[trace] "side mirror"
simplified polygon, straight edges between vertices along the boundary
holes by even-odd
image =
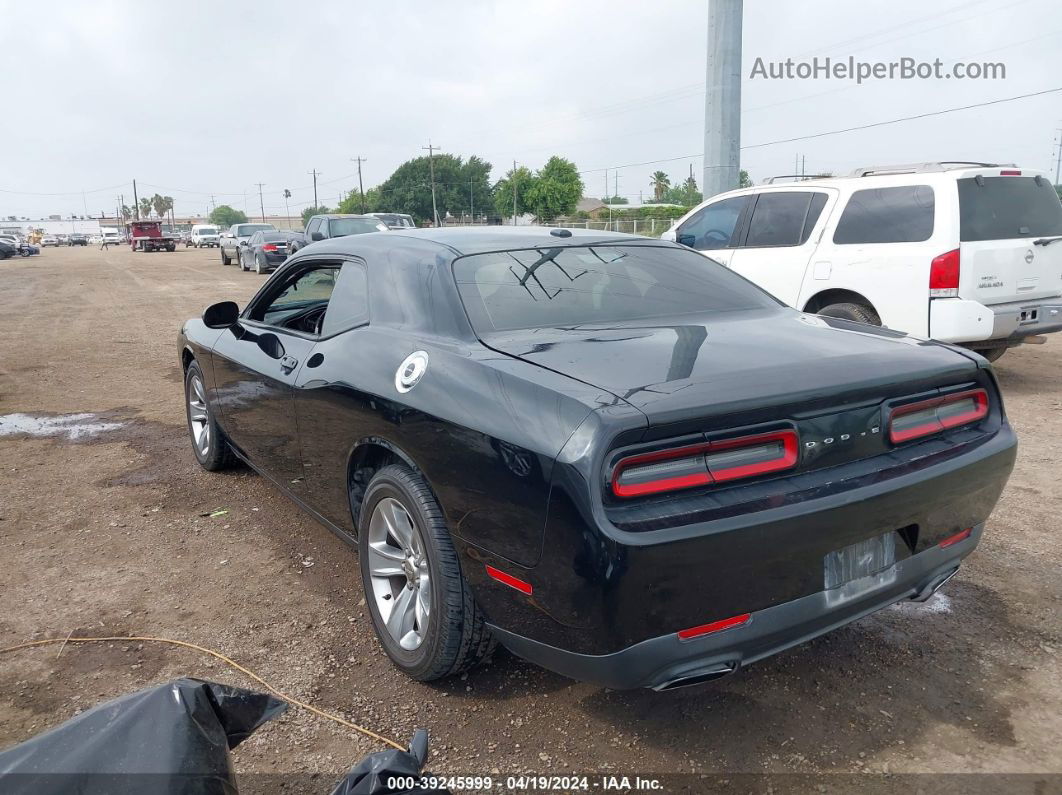
[[[680,244],[691,248],[695,248],[696,236],[692,234],[677,234],[676,241]]]
[[[311,234],[311,239],[314,241],[319,241],[324,239],[324,235],[318,231],[316,231]]]
[[[204,323],[208,328],[217,329],[222,329],[231,327],[238,321],[239,315],[239,307],[235,302],[229,301],[224,301],[212,305],[207,308],[202,315],[202,319]]]

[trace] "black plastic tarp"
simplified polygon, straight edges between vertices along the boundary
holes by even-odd
[[[172,795],[229,795],[238,792],[229,752],[265,722],[284,712],[286,704],[272,696],[248,690],[185,677],[170,683],[142,690],[99,705],[46,732],[0,753],[0,792],[9,795],[149,793]]]

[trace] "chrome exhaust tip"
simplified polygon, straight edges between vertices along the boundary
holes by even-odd
[[[736,662],[716,664],[710,667],[674,678],[658,685],[653,686],[652,690],[659,692],[693,686],[725,677],[735,672],[740,665]]]
[[[910,597],[910,601],[922,603],[927,601],[945,584],[958,572],[958,565],[956,567],[940,575],[933,580],[917,592],[914,596]]]

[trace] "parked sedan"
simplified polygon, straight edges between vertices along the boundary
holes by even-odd
[[[18,247],[11,243],[0,239],[0,260],[4,259],[8,259],[19,254]]]
[[[67,244],[70,246],[88,246],[88,237],[83,234],[77,233],[75,234],[71,234],[67,239]]]
[[[58,239],[54,236],[46,236],[41,237],[41,247],[58,246]]]
[[[250,237],[245,245],[239,249],[239,259],[241,270],[245,271],[253,270],[259,274],[274,270],[288,257],[290,243],[294,240],[300,241],[304,239],[302,233],[287,231],[282,232],[259,230]]]
[[[217,303],[183,326],[179,339],[190,437],[196,459],[209,471],[243,459],[344,540],[356,545],[366,601],[379,641],[396,666],[415,679],[432,680],[464,670],[488,653],[495,639],[524,658],[569,676],[614,687],[670,688],[710,680],[904,599],[929,599],[976,547],[1014,464],[1016,445],[990,364],[975,353],[866,324],[797,312],[710,259],[671,243],[609,233],[497,227],[412,230],[323,241],[289,258],[241,312],[233,302]]]

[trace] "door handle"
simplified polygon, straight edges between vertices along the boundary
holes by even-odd
[[[286,374],[289,374],[298,364],[298,360],[289,355],[284,355],[280,361],[282,371]]]

